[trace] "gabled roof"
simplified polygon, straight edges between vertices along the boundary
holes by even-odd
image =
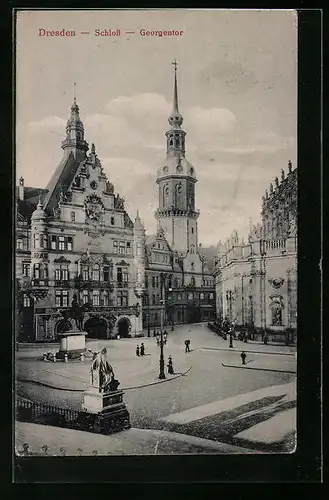
[[[43,206],[44,210],[52,211],[56,207],[59,200],[61,188],[64,192],[68,188],[72,181],[77,169],[81,162],[75,159],[71,152],[68,157],[64,156],[51,178],[46,188],[48,192]]]

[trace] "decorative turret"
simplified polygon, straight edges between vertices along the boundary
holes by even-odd
[[[74,101],[71,107],[71,114],[67,122],[66,129],[66,139],[62,143],[62,148],[68,156],[72,152],[77,160],[81,161],[85,159],[86,153],[88,149],[88,143],[84,139],[84,127],[79,115],[79,107],[76,102],[76,98],[74,95]]]
[[[289,159],[288,164],[288,174],[291,174],[292,172],[292,163]]]
[[[47,217],[41,202],[41,197],[39,194],[39,200],[36,208],[31,217],[31,234],[32,246],[31,261],[32,277],[36,280],[44,280],[48,278],[48,255],[47,248],[48,250],[47,221]],[[38,284],[46,283],[44,281],[38,282],[36,283]]]
[[[281,181],[283,182],[285,179],[285,174],[284,169],[281,169]]]
[[[23,201],[24,199],[24,178],[21,176],[19,180],[18,199]]]

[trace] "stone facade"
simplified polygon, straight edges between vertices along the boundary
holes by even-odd
[[[109,182],[93,145],[90,150],[84,138],[84,128],[80,119],[78,105],[74,102],[66,128],[66,139],[62,142],[63,157],[45,189],[26,188],[21,177],[17,191],[16,260],[17,308],[16,326],[19,339],[32,341],[55,340],[62,330],[64,318],[68,315],[71,326],[75,326],[71,316],[71,306],[74,295],[84,308],[83,327],[90,337],[111,338],[117,336],[134,336],[142,331],[142,301],[140,289],[144,276],[142,271],[141,245],[145,245],[145,236],[138,216],[134,225],[124,207],[124,199],[115,192],[113,184]]]
[[[159,203],[155,216],[157,221],[157,233],[153,236],[149,236],[146,241],[145,267],[145,283],[143,321],[144,327],[154,328],[160,325],[162,320],[164,324],[173,325],[177,323],[188,323],[212,320],[215,316],[215,296],[214,277],[209,269],[201,246],[198,242],[198,227],[197,223],[199,212],[195,206],[195,186],[197,181],[195,167],[186,159],[185,132],[182,128],[183,118],[178,108],[177,72],[175,66],[173,110],[168,119],[170,127],[166,133],[167,150],[165,160],[158,169],[156,182],[158,187]]]
[[[233,233],[231,237],[225,244],[219,243],[218,248],[218,255],[215,272],[216,288],[216,313],[218,318],[226,317],[235,321],[238,326],[249,327],[252,331],[269,332],[273,338],[281,338],[283,334],[295,335],[297,326],[297,168],[293,169],[289,161],[287,177],[282,170],[281,181],[275,178],[275,189],[271,183],[269,194],[267,190],[262,200],[262,221],[251,229],[247,243],[240,239],[237,233]]]

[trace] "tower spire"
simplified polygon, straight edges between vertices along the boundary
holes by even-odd
[[[74,104],[76,104],[76,82],[73,82],[73,96]]]
[[[177,113],[179,112],[178,105],[178,99],[177,80],[177,67],[178,63],[177,63],[176,59],[171,63],[173,64],[175,69],[173,70],[175,71],[174,76],[174,96],[173,109],[173,113]]]
[[[168,121],[172,128],[176,129],[180,129],[183,122],[183,118],[179,111],[178,104],[178,95],[177,74],[177,68],[178,64],[176,60],[176,58],[172,63],[174,67],[174,90],[173,105],[173,109],[171,114],[169,117]]]

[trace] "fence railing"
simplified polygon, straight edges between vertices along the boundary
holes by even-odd
[[[82,410],[75,410],[70,408],[58,407],[50,404],[34,402],[23,398],[19,396],[16,397],[16,416],[17,420],[21,421],[74,429],[100,433],[109,434],[130,428],[130,415],[123,401],[123,391],[118,391],[110,393],[106,400],[106,405],[115,405],[112,410],[108,408],[107,412],[96,413],[92,413]]]

